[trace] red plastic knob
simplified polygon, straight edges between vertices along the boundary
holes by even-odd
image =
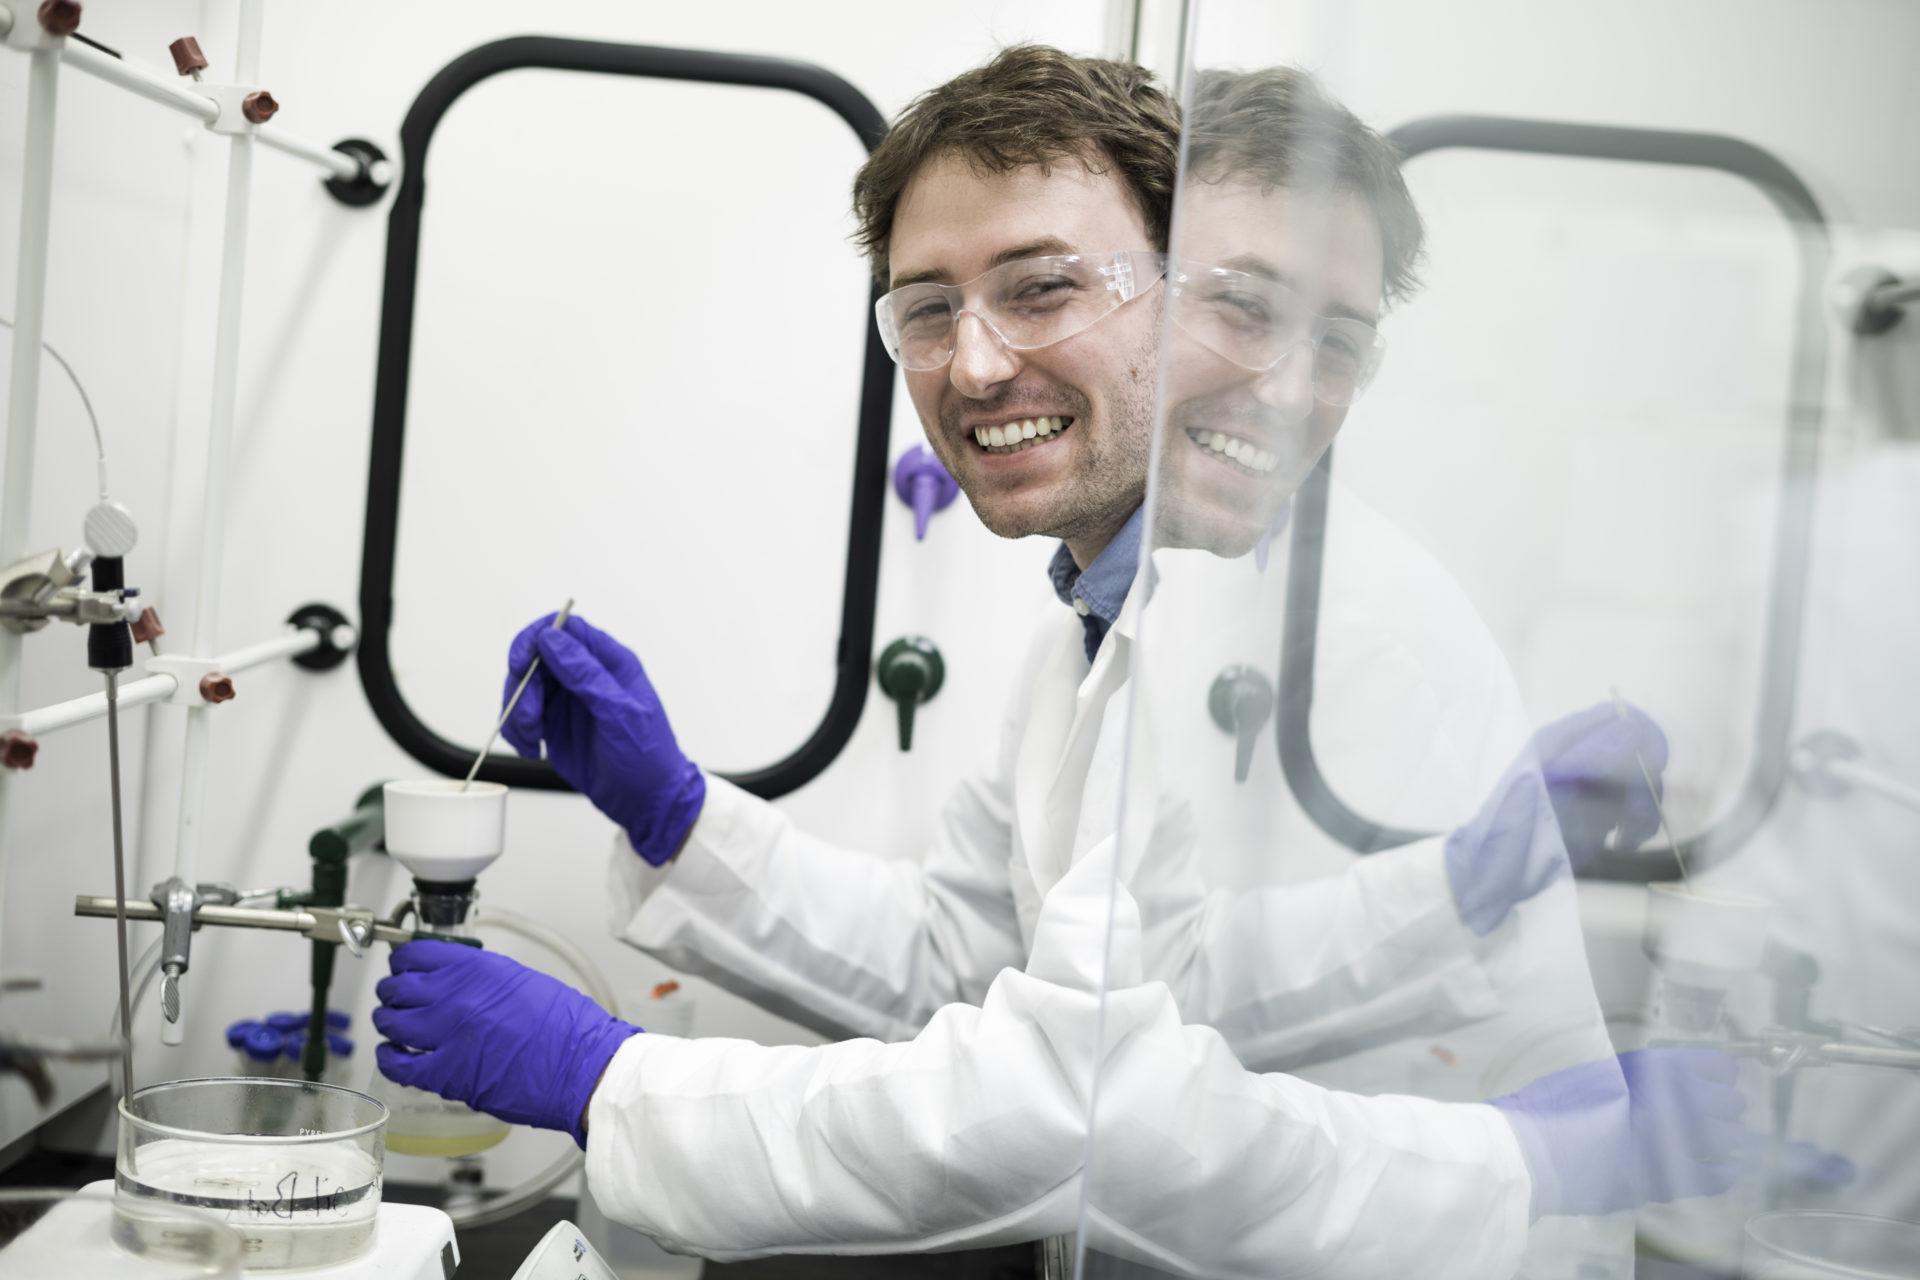
[[[0,767],[11,769],[29,769],[33,767],[39,746],[38,741],[20,730],[9,730],[0,735]]]
[[[46,0],[38,9],[38,18],[42,27],[48,34],[59,37],[69,36],[77,30],[81,22],[82,8],[77,0]]]
[[[255,125],[266,123],[279,110],[279,105],[269,92],[261,90],[248,94],[242,101],[242,116]]]
[[[174,40],[168,47],[179,75],[188,76],[195,72],[207,69],[209,64],[196,39],[190,35]]]

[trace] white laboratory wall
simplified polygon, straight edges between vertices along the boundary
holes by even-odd
[[[860,265],[845,241],[844,187],[859,157],[841,125],[817,108],[751,93],[572,83],[528,73],[479,88],[447,117],[428,212],[394,633],[403,689],[448,738],[475,743],[487,728],[513,626],[568,597],[640,648],[691,753],[730,768],[768,763],[818,718],[837,620],[856,383]],[[1475,6],[1503,39],[1431,41],[1460,56],[1417,60],[1416,24],[1447,21],[1450,5],[1238,6],[1238,27],[1209,10],[1199,61],[1295,56],[1328,70],[1358,111],[1383,126],[1445,108],[1718,129],[1771,145],[1811,180],[1842,228],[1835,266],[1866,257],[1920,267],[1920,177],[1894,157],[1832,145],[1850,137],[1911,136],[1916,12],[1910,5],[1726,2],[1682,22],[1663,4],[1656,49],[1623,6]],[[64,81],[48,333],[87,376],[108,435],[116,488],[147,532],[133,574],[178,623],[190,617],[223,149],[161,110],[70,75]],[[356,611],[386,210],[348,211],[318,192],[310,170],[269,153],[258,159],[239,418],[217,650],[260,637],[311,599]],[[1100,3],[631,5],[292,3],[267,3],[261,76],[282,102],[285,127],[317,140],[364,135],[393,150],[403,112],[434,71],[477,43],[538,28],[543,33],[795,57],[842,74],[890,116],[915,93],[1020,38],[1094,50],[1106,31]],[[856,737],[826,775],[780,804],[820,834],[906,857],[918,852],[944,789],[987,745],[1027,627],[1046,603],[1045,546],[996,541],[958,504],[916,545],[908,512],[889,501],[875,641],[923,632],[947,652],[949,686],[922,714],[912,754],[894,748],[892,705],[872,694]],[[317,678],[289,668],[254,672],[218,719],[202,876],[249,884],[304,881],[306,840],[371,781],[419,771],[376,724],[350,668]],[[111,925],[66,916],[72,893],[109,891],[103,730],[96,726],[50,738],[35,770],[16,779],[0,969],[42,977],[43,992],[6,998],[4,1022],[73,1035],[104,1027],[112,996]],[[506,855],[482,883],[487,896],[567,930],[632,1001],[667,973],[606,936],[603,883],[610,828],[579,797],[516,794]],[[223,1070],[226,1021],[304,1001],[307,948],[282,937],[202,932],[188,986],[189,1046],[168,1052],[143,1030],[140,1073],[146,1078]],[[48,374],[35,495],[35,542],[71,544],[92,490],[82,420],[58,376]],[[170,869],[180,726],[172,712],[133,717],[135,886],[147,886]],[[173,36],[196,29],[217,68],[232,47],[233,5],[92,0],[86,30],[156,64]],[[749,352],[721,342],[710,306],[687,319],[674,298],[707,269],[734,291],[758,276],[768,291]],[[25,62],[0,53],[0,246],[14,239]],[[92,689],[73,634],[29,641],[27,700],[46,701]],[[698,1033],[803,1042],[807,1034],[697,982]],[[1483,522],[1401,492],[1471,588]],[[1756,65],[1782,76],[1801,62],[1863,73],[1821,85],[1817,115],[1795,95],[1750,92]],[[335,1002],[353,1011],[364,1064],[377,960],[343,962]],[[405,890],[390,866],[370,860],[354,870],[354,899],[386,906]],[[1626,99],[1606,79],[1608,57],[1632,54],[1664,69]],[[558,1140],[517,1136],[494,1166],[500,1181],[531,1168]],[[22,1131],[31,1109],[19,1082],[0,1079],[0,1143]],[[1530,493],[1525,457],[1474,459],[1483,480]],[[903,395],[896,407],[892,457],[920,436]],[[1425,426],[1440,441],[1475,424],[1441,420]],[[0,257],[0,298],[12,298],[12,252]],[[431,1166],[396,1161],[395,1176],[431,1176]],[[1608,341],[1599,323],[1568,345]]]

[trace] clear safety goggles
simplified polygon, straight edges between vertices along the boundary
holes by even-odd
[[[1023,351],[1046,347],[1076,336],[1151,288],[1167,273],[1166,255],[1148,251],[1122,251],[1097,255],[1054,255],[1015,260],[996,267],[963,284],[914,283],[889,292],[875,303],[879,329],[888,354],[909,371],[930,371],[944,367],[953,357],[959,317],[971,313],[1010,350]]]
[[[1368,386],[1384,357],[1386,341],[1371,325],[1346,317],[1331,317],[1307,311],[1295,290],[1283,282],[1245,272],[1178,262],[1170,267],[1172,321],[1184,332],[1225,359],[1255,374],[1270,371],[1305,347],[1311,361],[1311,383],[1316,399],[1333,406],[1350,406]]]

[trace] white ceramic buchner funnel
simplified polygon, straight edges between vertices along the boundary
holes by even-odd
[[[388,781],[383,787],[386,850],[418,880],[434,883],[461,883],[471,881],[500,855],[504,846],[506,788],[503,784],[476,781],[464,787],[459,780]]]

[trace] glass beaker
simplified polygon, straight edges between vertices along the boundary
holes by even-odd
[[[399,1085],[380,1075],[376,1069],[370,1089],[391,1111],[387,1135],[387,1147],[398,1154],[433,1157],[449,1157],[479,1153],[501,1143],[512,1129],[508,1124],[489,1115],[421,1089]]]
[[[235,1232],[219,1223],[158,1204],[123,1210],[113,1193],[104,1189],[0,1188],[0,1273],[12,1280],[68,1280],[74,1276],[121,1275],[136,1265],[143,1280],[223,1280],[240,1277],[241,1240]]]
[[[1911,1280],[1920,1276],[1920,1224],[1855,1214],[1818,1211],[1784,1211],[1759,1214],[1746,1223],[1742,1276],[1748,1280]]]
[[[148,1241],[144,1215],[157,1206],[196,1212],[231,1226],[241,1235],[244,1270],[257,1271],[324,1265],[352,1259],[371,1245],[380,1198],[387,1107],[372,1097],[333,1085],[272,1078],[217,1078],[175,1081],[150,1086],[121,1101],[115,1194],[127,1235]]]

